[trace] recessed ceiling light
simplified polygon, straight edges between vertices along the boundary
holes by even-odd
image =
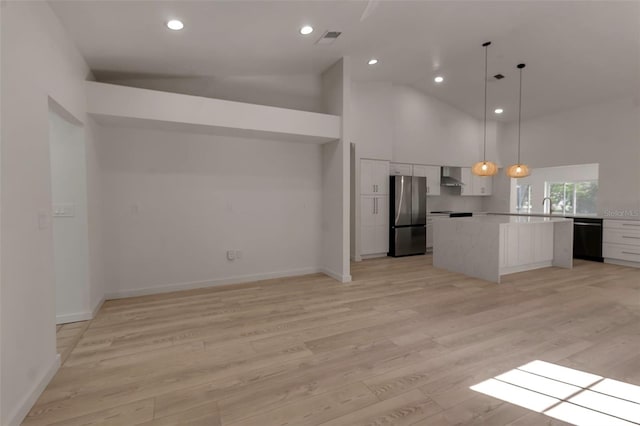
[[[501,114],[505,111],[501,108],[496,108],[494,111],[495,114]]]
[[[303,35],[307,35],[312,33],[313,31],[313,27],[306,25],[307,26],[303,26],[300,30],[300,33]]]
[[[184,23],[179,20],[174,19],[169,21],[166,24],[168,28],[175,31],[180,30],[184,28]]]
[[[378,60],[374,58],[373,58],[368,61],[368,65],[374,65],[378,63]]]
[[[442,83],[444,80],[445,79],[441,76],[436,76],[434,79],[435,82],[438,83]]]

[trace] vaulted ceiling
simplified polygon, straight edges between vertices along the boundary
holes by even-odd
[[[503,73],[506,79],[489,82],[489,107],[504,107],[503,121],[516,118],[518,86],[516,64],[525,61],[523,115],[529,117],[597,102],[631,93],[640,94],[640,2],[588,1],[172,1],[56,1],[50,3],[93,70],[144,75],[180,76],[184,78],[278,76],[289,75],[294,80],[301,76],[318,74],[343,55],[350,55],[354,62],[354,79],[390,81],[414,86],[477,117],[482,116],[484,57],[481,43],[490,39],[489,74]],[[331,45],[314,44],[325,30],[341,31],[342,35]],[[184,31],[169,31],[164,24],[170,18],[180,18],[185,24]],[[311,24],[316,29],[310,36],[301,36],[298,31],[303,24]],[[433,81],[434,75],[444,75],[445,81],[437,86]],[[377,65],[369,66],[366,61],[373,57],[380,59]]]

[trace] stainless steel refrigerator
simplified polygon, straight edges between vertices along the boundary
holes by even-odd
[[[426,254],[426,178],[411,176],[390,176],[390,210],[389,255],[394,257],[411,255]]]

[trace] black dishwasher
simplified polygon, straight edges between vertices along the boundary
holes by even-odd
[[[573,256],[575,258],[603,262],[602,251],[603,229],[603,220],[592,218],[572,218],[574,221],[574,233]]]

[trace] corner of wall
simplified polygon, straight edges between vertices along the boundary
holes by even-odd
[[[7,426],[19,426],[25,418],[35,403],[46,387],[55,375],[61,364],[60,354],[56,354],[54,358],[48,367],[37,381],[33,385],[25,396],[20,400],[15,409],[8,417]]]

